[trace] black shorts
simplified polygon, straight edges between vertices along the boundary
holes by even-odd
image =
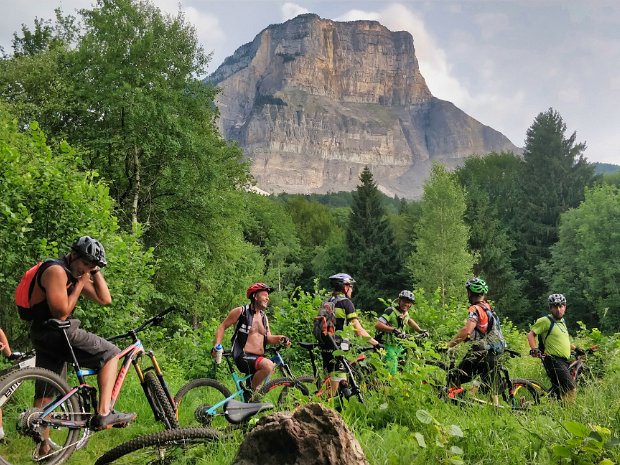
[[[575,382],[571,376],[569,369],[570,362],[566,359],[550,355],[546,355],[543,358],[543,365],[552,384],[552,392],[558,397],[576,388]]]
[[[48,369],[66,378],[66,362],[73,362],[70,350],[62,330],[50,327],[42,323],[34,322],[31,328],[30,334],[31,340],[36,351],[36,366]],[[100,369],[111,359],[120,353],[120,349],[110,342],[94,334],[80,328],[80,321],[72,318],[70,328],[66,330],[68,338],[72,346],[79,365],[83,368]]]
[[[449,373],[448,382],[450,386],[459,386],[472,380],[479,375],[484,392],[498,393],[499,381],[498,363],[497,356],[494,352],[470,350],[465,356],[456,369],[454,369]]]
[[[235,358],[235,363],[237,367],[242,373],[249,374],[255,374],[257,370],[257,366],[263,358],[266,358],[262,355],[258,355],[252,354],[242,353],[239,357]]]
[[[322,349],[321,352],[323,363],[324,370],[331,376],[333,380],[346,380],[347,376],[347,371],[345,366],[340,357],[335,357],[332,350]]]

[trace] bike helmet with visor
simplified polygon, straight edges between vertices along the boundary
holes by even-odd
[[[399,299],[403,299],[408,300],[413,303],[414,301],[415,303],[415,298],[414,293],[408,290],[403,290],[399,293],[398,297]]]
[[[97,240],[89,236],[83,236],[75,240],[71,247],[71,249],[81,257],[95,264],[100,267],[104,267],[108,264],[105,255],[105,251],[101,243]]]
[[[549,295],[548,300],[549,305],[554,305],[556,306],[561,305],[566,305],[566,299],[564,295],[562,294],[556,294],[558,293]]]
[[[258,282],[253,284],[247,289],[246,294],[246,295],[248,299],[252,299],[253,296],[256,292],[261,291],[266,291],[269,293],[273,292],[274,289],[267,285],[267,284],[260,282]]]
[[[465,283],[465,287],[473,293],[476,294],[487,294],[489,289],[487,284],[483,278],[476,277],[469,280]]]

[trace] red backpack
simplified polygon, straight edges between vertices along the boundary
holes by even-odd
[[[53,264],[60,264],[66,270],[65,266],[58,260],[51,260],[41,261],[26,271],[16,289],[15,296],[15,300],[20,318],[26,321],[31,321],[35,318],[33,312],[31,311],[30,298],[34,289],[34,285],[42,265],[47,264],[50,266]],[[68,289],[72,283],[68,282],[67,287]]]

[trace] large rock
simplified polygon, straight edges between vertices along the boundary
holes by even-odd
[[[246,437],[233,465],[369,465],[360,445],[341,418],[335,411],[328,409],[321,404],[313,403],[305,406],[293,413],[287,412],[275,414],[261,419],[258,424]]]
[[[253,42],[243,45],[210,76],[209,80],[222,88],[218,100],[220,131],[225,138],[238,141],[251,161],[251,168],[259,188],[268,192],[319,193],[355,190],[363,166],[369,166],[380,189],[387,194],[410,198],[419,196],[433,161],[440,161],[451,167],[461,164],[466,156],[494,151],[519,151],[505,136],[475,120],[450,103],[433,97],[420,72],[411,34],[407,32],[393,32],[374,21],[336,22],[307,13],[282,24],[269,26],[257,35]]]

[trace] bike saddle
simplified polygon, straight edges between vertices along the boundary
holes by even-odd
[[[257,413],[264,410],[274,409],[274,405],[270,403],[247,403],[234,400],[230,400],[224,405],[225,418],[231,423],[236,424],[244,422]]]

